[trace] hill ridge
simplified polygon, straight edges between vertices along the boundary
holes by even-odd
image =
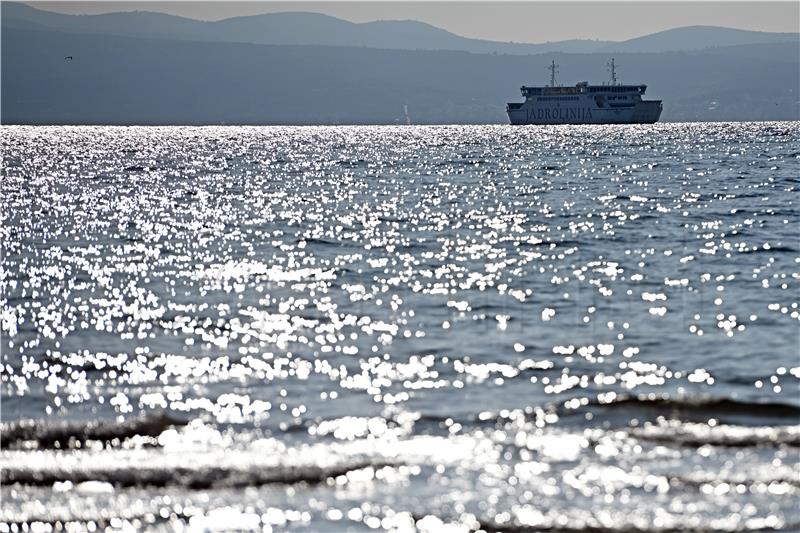
[[[153,37],[212,42],[245,42],[257,44],[312,44],[408,50],[458,50],[475,53],[490,53],[524,55],[543,53],[573,53],[639,51],[656,52],[694,50],[718,46],[794,41],[800,42],[800,34],[763,32],[715,26],[688,26],[669,29],[618,42],[586,39],[574,39],[535,43],[502,42],[465,37],[425,22],[413,20],[380,20],[365,22],[352,22],[325,14],[302,11],[290,11],[231,17],[215,21],[204,21],[152,11],[129,11],[92,15],[66,15],[43,10],[18,2],[2,2],[2,27],[11,28],[32,23],[63,31],[145,37]],[[149,28],[141,28],[144,19]]]

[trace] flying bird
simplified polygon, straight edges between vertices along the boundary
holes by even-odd
[[[65,56],[64,60],[66,61],[70,61],[73,60],[73,56]]]

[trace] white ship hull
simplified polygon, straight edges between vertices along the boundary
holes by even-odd
[[[508,104],[507,112],[511,123],[516,125],[533,124],[543,125],[556,124],[619,124],[654,123],[659,120],[662,109],[661,101],[639,101],[632,105],[622,107],[610,106],[600,107],[594,99],[587,96],[585,101],[558,103],[529,101],[519,104]]]

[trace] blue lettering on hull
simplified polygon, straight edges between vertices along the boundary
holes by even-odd
[[[593,118],[592,111],[588,106],[583,108],[548,108],[526,109],[526,123],[582,123],[591,122]]]

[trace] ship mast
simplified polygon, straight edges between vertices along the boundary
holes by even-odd
[[[608,65],[609,71],[610,69],[611,79],[611,85],[617,85],[617,81],[615,67],[615,61],[613,57]]]
[[[550,72],[551,76],[550,77],[550,87],[555,87],[556,85],[556,74],[558,71],[558,67],[555,62],[556,61],[552,60],[551,65],[547,68]]]

